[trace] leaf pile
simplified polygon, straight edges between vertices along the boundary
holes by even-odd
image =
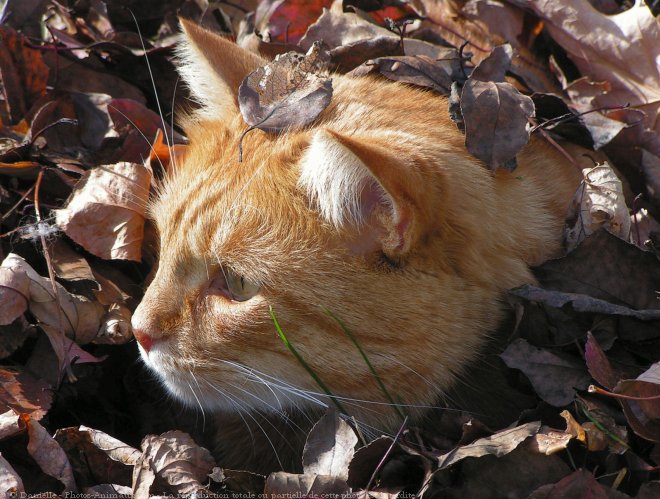
[[[279,0],[216,2],[181,0],[132,2],[132,13],[115,1],[45,2],[38,0],[7,0],[0,26],[0,313],[0,492],[109,494],[145,498],[160,494],[261,494],[306,497],[340,494],[347,496],[504,497],[657,497],[660,493],[660,308],[657,293],[660,281],[658,217],[660,213],[660,31],[657,2],[634,1],[458,0],[447,1]],[[236,39],[239,44],[279,59],[249,76],[241,88],[241,109],[248,125],[274,131],[311,123],[330,101],[332,90],[325,70],[393,80],[447,96],[450,115],[465,134],[466,148],[489,168],[515,170],[517,152],[536,134],[570,157],[565,139],[606,152],[608,159],[587,170],[566,216],[566,256],[533,269],[538,283],[510,290],[507,297],[514,313],[499,333],[507,342],[467,374],[467,380],[446,398],[458,401],[456,410],[437,411],[432,425],[419,428],[403,422],[399,433],[364,442],[352,423],[330,410],[309,433],[298,473],[278,472],[265,477],[247,471],[220,469],[207,450],[199,446],[210,431],[196,412],[174,407],[137,361],[129,321],[155,257],[154,233],[144,213],[154,180],[162,177],[186,140],[172,126],[172,112],[185,96],[170,60],[177,37],[177,13]]]

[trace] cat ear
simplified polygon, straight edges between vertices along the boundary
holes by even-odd
[[[193,22],[179,17],[183,33],[183,39],[177,48],[178,61],[178,71],[190,89],[193,99],[201,104],[200,114],[210,118],[217,118],[227,113],[238,113],[237,95],[240,84],[248,74],[268,62],[259,56],[240,47],[233,42],[199,26]]]
[[[315,134],[302,160],[299,183],[316,205],[322,217],[336,227],[354,226],[359,229],[358,239],[349,243],[355,253],[370,251],[380,246],[387,256],[397,258],[408,252],[417,238],[416,232],[419,225],[419,209],[415,202],[415,192],[421,190],[414,184],[420,180],[417,172],[405,167],[405,161],[398,158],[388,151],[387,141],[364,137],[348,137],[329,130],[321,130]]]

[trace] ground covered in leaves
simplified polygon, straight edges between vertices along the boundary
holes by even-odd
[[[442,497],[660,497],[660,304],[658,300],[660,240],[657,221],[660,210],[660,34],[658,2],[637,0],[521,1],[276,0],[209,3],[205,0],[75,1],[10,0],[4,3],[0,28],[0,351],[0,493],[23,492],[51,497],[67,491],[140,497],[168,494],[280,494],[299,497],[341,494]],[[243,46],[272,57],[294,51],[308,57],[284,56],[290,72],[321,54],[331,71],[380,77],[422,87],[449,97],[449,112],[466,137],[466,147],[488,167],[515,170],[515,155],[534,133],[570,155],[559,143],[560,137],[607,153],[608,161],[594,161],[567,212],[566,256],[534,269],[539,284],[509,291],[512,319],[500,331],[507,342],[488,369],[481,387],[488,391],[496,369],[506,385],[509,398],[493,393],[491,412],[515,399],[514,416],[496,423],[469,411],[447,411],[433,433],[404,426],[396,436],[385,436],[365,445],[347,422],[330,410],[311,431],[301,462],[302,474],[277,473],[264,477],[241,470],[222,470],[202,446],[205,429],[198,413],[182,409],[166,397],[140,365],[129,322],[154,259],[154,236],[144,211],[155,181],[166,173],[171,151],[186,146],[172,121],[177,106],[190,106],[171,63],[179,14],[234,38]],[[274,110],[254,108],[245,121],[277,132]]]

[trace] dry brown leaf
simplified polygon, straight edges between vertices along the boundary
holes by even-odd
[[[660,120],[658,115],[660,104],[660,25],[643,0],[636,0],[631,8],[615,15],[607,16],[595,9],[588,0],[579,0],[568,3],[545,0],[532,0],[525,3],[546,21],[546,27],[553,39],[563,47],[581,72],[595,81],[607,81],[612,87],[605,95],[597,99],[598,105],[620,106],[628,103],[646,113],[646,126],[660,133]]]
[[[0,268],[0,303],[2,303],[2,307],[0,307],[0,325],[6,325],[10,324],[24,313],[28,309],[29,284],[29,280],[24,270],[20,268],[8,268],[4,261]]]
[[[11,409],[1,414],[0,415],[0,441],[6,438],[12,437],[22,431],[24,427],[21,421],[20,416],[15,410]]]
[[[625,203],[622,184],[614,171],[607,162],[583,171],[584,178],[577,190],[570,205],[564,234],[567,250],[572,251],[587,237],[603,227],[611,233],[624,240],[629,240],[630,235],[631,221],[628,209]]]
[[[466,147],[474,156],[483,161],[493,170],[502,167],[512,171],[515,167],[515,156],[528,141],[530,132],[528,120],[534,116],[534,104],[532,99],[519,93],[511,84],[503,82],[487,82],[469,79],[463,87],[460,106],[465,126]]]
[[[64,451],[60,446],[37,421],[27,415],[21,415],[22,420],[28,429],[29,441],[27,448],[28,452],[37,463],[43,472],[59,480],[65,487],[65,491],[77,491],[77,487],[75,481],[72,468]]]
[[[277,472],[269,475],[266,481],[264,491],[264,495],[274,499],[284,497],[350,497],[349,488],[345,481],[340,478],[326,475],[304,474],[295,474],[284,472]]]
[[[34,377],[26,371],[17,372],[12,370],[0,369],[0,411],[6,411],[12,409],[21,414],[29,414],[32,419],[39,420],[44,416],[51,407],[53,396],[53,391],[49,384],[40,379]]]
[[[586,439],[585,432],[581,425],[575,420],[571,413],[567,410],[564,410],[559,414],[565,419],[567,427],[565,432],[570,434],[573,437],[582,443],[586,443]]]
[[[141,455],[140,451],[101,431],[84,426],[79,426],[79,432],[86,434],[89,441],[115,461],[119,462],[126,465],[135,465],[138,461]]]
[[[25,492],[24,486],[21,478],[9,463],[5,459],[1,454],[0,457],[0,491],[6,495],[4,497],[13,498]]]
[[[548,350],[535,347],[522,338],[518,338],[510,344],[500,356],[509,367],[520,369],[529,379],[537,393],[543,400],[556,407],[561,407],[571,403],[574,399],[576,387],[584,389],[589,385],[590,377],[582,362],[565,355],[561,355]]]
[[[330,48],[330,55],[334,65],[342,72],[350,71],[367,60],[379,57],[404,55],[409,56],[426,56],[433,60],[442,59],[446,54],[446,48],[420,40],[404,38],[402,42],[399,35],[387,29],[372,23],[357,14],[343,11],[342,1],[335,1],[330,9],[325,10],[315,23],[310,26],[299,44],[306,51],[316,42],[322,42],[324,46]]]
[[[443,95],[449,95],[452,82],[457,77],[460,67],[457,50],[447,48],[447,56],[440,61],[436,61],[424,55],[414,56],[401,56],[381,57],[368,61],[348,74],[354,76],[363,76],[374,72],[394,81],[399,81],[423,87],[430,88]]]
[[[87,172],[81,180],[65,208],[55,211],[57,225],[73,240],[91,253],[105,259],[122,259],[140,261],[146,208],[151,180],[150,171],[143,166],[135,163],[121,162],[116,164],[97,167]]]
[[[512,451],[521,443],[529,437],[535,435],[539,430],[541,426],[541,422],[531,422],[517,427],[500,431],[491,436],[479,439],[472,443],[467,445],[458,447],[447,453],[438,457],[438,469],[443,469],[459,461],[468,457],[478,457],[489,455],[502,456]]]
[[[547,427],[542,427],[538,433],[533,438],[531,447],[533,451],[546,455],[551,455],[566,449],[570,441],[573,437],[568,433],[551,429]]]
[[[324,416],[317,422],[308,435],[303,452],[303,469],[305,474],[328,475],[347,480],[348,476],[348,467],[353,457],[358,438],[351,426],[340,418],[336,411],[329,409]]]
[[[191,494],[202,488],[201,483],[207,480],[207,476],[213,470],[215,463],[208,450],[197,445],[189,435],[180,431],[170,431],[159,436],[151,435],[144,438],[141,445],[143,452],[142,456],[135,465],[133,477],[133,489],[138,497],[137,491],[147,491],[157,476],[167,483],[171,491],[178,494]]]
[[[304,56],[295,52],[289,52],[276,56],[274,61],[252,72],[244,79],[239,88],[239,107],[245,121],[250,125],[266,131],[275,132],[291,128],[296,129],[311,123],[329,105],[332,95],[332,84],[325,68],[324,58],[320,44],[314,44]]]
[[[26,112],[38,98],[45,94],[48,75],[48,69],[43,61],[39,50],[28,47],[23,36],[5,24],[0,27],[0,73],[3,89],[3,98],[0,104],[0,121],[7,123],[15,123],[25,117]]]
[[[84,344],[89,342],[97,336],[99,330],[101,318],[104,312],[103,307],[98,303],[81,296],[70,293],[60,284],[56,282],[57,296],[54,295],[52,283],[49,278],[40,276],[23,258],[11,252],[2,263],[2,267],[9,269],[17,275],[23,275],[28,282],[29,288],[29,310],[42,324],[49,334],[56,334],[62,330],[68,336],[75,339],[77,343]],[[61,311],[62,321],[60,321],[60,309]]]

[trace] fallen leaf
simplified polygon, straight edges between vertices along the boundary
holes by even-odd
[[[40,51],[27,46],[25,37],[8,26],[0,26],[0,72],[3,89],[3,99],[0,105],[0,120],[5,123],[16,123],[25,117],[27,111],[37,99],[46,93],[46,85],[48,77],[48,67],[44,64]]]
[[[57,225],[72,239],[94,255],[107,259],[122,259],[140,261],[145,215],[151,179],[149,171],[141,165],[125,162],[97,167],[89,171],[80,181],[72,196],[65,207],[55,211]]]
[[[551,429],[547,427],[542,427],[539,432],[533,437],[532,444],[532,449],[539,454],[543,454],[548,456],[564,450],[568,447],[569,442],[572,440],[573,436],[568,433]]]
[[[509,83],[486,82],[469,79],[463,87],[460,106],[465,126],[465,143],[469,152],[482,161],[492,170],[503,167],[512,171],[515,167],[515,156],[528,141],[530,132],[528,120],[534,116],[534,104],[530,98],[521,94]]]
[[[125,485],[130,485],[134,466],[142,455],[140,451],[103,432],[83,426],[79,427],[65,428],[57,430],[54,437],[66,453],[78,475],[84,474],[87,478],[87,482],[95,483],[108,481]]]
[[[149,435],[143,439],[141,446],[143,453],[136,463],[133,475],[133,483],[134,493],[136,489],[136,484],[140,483],[140,487],[147,491],[151,484],[144,485],[138,481],[143,479],[145,484],[152,481],[151,477],[160,477],[168,486],[170,491],[177,494],[191,494],[202,488],[201,484],[207,480],[207,476],[216,464],[208,450],[197,445],[189,435],[180,431],[169,431],[159,436]],[[140,477],[146,475],[147,479]]]
[[[20,317],[9,325],[0,326],[0,359],[8,357],[21,347],[29,336],[27,329],[30,327],[24,317]],[[0,288],[0,295],[2,295],[1,290]]]
[[[49,278],[40,276],[23,258],[11,252],[3,262],[1,266],[13,270],[19,269],[28,281],[29,289],[29,310],[42,324],[45,328],[50,327],[53,332],[61,332],[83,344],[89,342],[97,336],[101,317],[103,313],[103,307],[98,303],[68,292],[61,284],[55,283],[57,297],[53,290],[53,285]]]
[[[354,455],[354,448],[358,441],[357,436],[351,426],[340,418],[336,411],[330,409],[314,426],[308,435],[303,452],[303,469],[305,474],[330,475],[344,480],[348,479],[348,467]]]
[[[569,475],[556,483],[542,486],[535,490],[529,497],[529,499],[578,498],[601,499],[626,499],[630,497],[627,495],[606,487],[600,484],[589,471],[580,469]]]
[[[636,310],[660,309],[660,302],[656,297],[657,284],[660,280],[660,269],[654,256],[612,235],[606,231],[600,230],[588,237],[572,252],[564,258],[549,261],[534,269],[534,274],[544,288],[569,293],[578,293],[617,304],[621,304]]]
[[[579,112],[583,113],[579,119],[588,130],[591,135],[594,149],[598,150],[608,144],[617,137],[622,130],[626,128],[626,122],[612,118],[602,112],[593,112],[600,107],[596,103],[597,97],[605,94],[611,88],[607,82],[593,82],[587,77],[583,77],[573,81],[565,86],[565,90],[570,97],[572,106]]]
[[[570,473],[570,468],[556,455],[546,455],[535,452],[531,440],[502,456],[487,455],[477,458],[471,458],[464,460],[455,472],[458,476],[457,483],[439,497],[455,499],[472,498],[497,499],[502,498],[525,498],[538,487],[546,483],[556,481]]]
[[[452,81],[459,78],[458,73],[460,67],[458,55],[455,49],[447,49],[447,57],[440,61],[436,61],[424,55],[414,56],[402,56],[382,57],[370,60],[348,73],[353,76],[362,76],[372,73],[380,74],[388,79],[431,89],[443,95],[449,95]]]
[[[86,434],[89,441],[115,461],[128,465],[135,465],[140,457],[140,451],[101,431],[81,425],[78,429],[82,434]]]
[[[21,494],[25,494],[25,489],[21,478],[6,459],[0,454],[0,488],[8,498],[17,497]]]
[[[567,356],[563,356],[531,345],[526,340],[519,338],[511,343],[500,356],[509,367],[520,369],[529,379],[538,395],[544,400],[555,407],[562,407],[573,402],[575,394],[575,388],[586,389],[591,379],[582,363]]]
[[[584,177],[573,198],[567,214],[567,224],[565,230],[565,239],[567,251],[572,251],[588,236],[602,228],[622,239],[628,241],[630,237],[631,221],[628,208],[626,204],[621,181],[607,162],[583,171]]]
[[[371,441],[368,445],[357,450],[353,459],[349,466],[348,484],[354,490],[365,490],[369,487],[368,494],[386,494],[395,495],[406,489],[419,490],[430,477],[432,465],[429,459],[414,451],[410,448],[399,443],[395,443],[391,437],[383,436]]]
[[[349,488],[345,481],[340,478],[326,475],[300,474],[293,474],[285,472],[277,472],[269,475],[266,482],[263,494],[267,497],[275,498],[284,497],[351,497]]]
[[[33,420],[37,421],[43,418],[50,408],[53,401],[53,389],[49,384],[40,379],[34,377],[26,371],[16,371],[4,369],[0,369],[0,409],[4,414],[7,410],[12,409],[18,413],[29,415]]]
[[[156,140],[158,133],[163,133],[163,129],[168,128],[167,133],[171,144],[180,144],[186,141],[178,132],[169,128],[159,114],[146,107],[143,103],[132,99],[116,98],[107,103],[107,110],[115,130],[123,140],[121,148],[115,148],[114,154],[107,156],[106,161],[113,163],[121,162],[136,163],[141,163],[152,154],[152,143]]]
[[[260,3],[255,12],[255,30],[264,41],[271,43],[276,42],[281,43],[296,44],[302,38],[310,24],[314,23],[324,10],[332,4],[332,0],[267,0]]]
[[[274,61],[250,73],[241,83],[238,96],[240,110],[246,123],[260,129],[272,132],[303,127],[315,120],[322,111],[329,105],[332,95],[332,80],[324,74],[324,63],[320,44],[314,44],[305,56],[292,52],[277,56]]]
[[[585,432],[581,425],[575,420],[573,416],[568,410],[563,410],[560,414],[566,422],[567,429],[564,431],[569,434],[574,438],[582,443],[586,443],[586,437]]]
[[[64,486],[66,491],[77,491],[77,487],[75,481],[71,465],[64,451],[60,446],[37,421],[27,415],[21,415],[21,419],[27,427],[29,438],[27,449],[29,453],[43,471],[45,473],[60,481]]]
[[[25,313],[28,307],[29,286],[29,280],[24,270],[20,268],[12,268],[4,266],[4,261],[2,266],[0,266],[0,301],[3,305],[0,309],[0,325],[6,325],[10,324]]]
[[[388,56],[418,56],[423,55],[433,60],[442,59],[446,52],[445,48],[420,40],[408,38],[401,38],[398,34],[375,24],[354,13],[343,12],[341,2],[334,2],[332,7],[324,11],[317,21],[309,27],[304,37],[300,41],[298,45],[307,51],[315,42],[322,42],[324,47],[328,47],[331,63],[334,69],[342,73],[352,70],[369,59]]]
[[[590,374],[596,381],[606,388],[611,389],[616,385],[618,378],[614,372],[605,354],[591,332],[588,332],[585,347],[585,360]]]
[[[486,82],[504,82],[506,73],[510,67],[513,54],[513,50],[510,44],[505,44],[493,48],[490,54],[476,66],[470,75],[470,79]]]
[[[599,12],[586,0],[576,1],[567,6],[548,0],[532,0],[526,4],[546,22],[546,28],[554,40],[565,49],[573,62],[583,74],[595,81],[608,81],[612,88],[604,96],[597,99],[598,105],[620,106],[628,103],[646,114],[646,126],[654,129],[656,133],[660,132],[660,121],[657,116],[660,106],[660,68],[657,63],[660,53],[660,26],[643,0],[636,0],[631,8],[615,15],[608,16]]]
[[[660,442],[660,362],[657,362],[635,380],[621,380],[613,389],[614,393],[636,398],[639,400],[621,399],[616,399],[621,403],[627,420],[633,430],[642,437],[655,442]]]
[[[569,304],[574,311],[581,312],[614,315],[624,317],[630,317],[645,321],[653,321],[660,320],[660,310],[653,309],[647,310],[635,310],[622,305],[617,305],[604,300],[597,299],[587,295],[575,293],[566,293],[539,288],[529,285],[525,285],[508,291],[509,295],[526,299],[530,301],[547,305],[554,308],[562,308]]]
[[[12,409],[0,414],[0,441],[13,436],[21,432],[24,428],[22,421],[19,413]]]
[[[443,469],[459,461],[468,457],[479,457],[487,455],[502,456],[512,451],[525,440],[529,437],[535,435],[540,430],[541,422],[531,422],[517,427],[500,431],[491,436],[479,439],[472,443],[467,445],[458,447],[447,453],[438,457],[438,469]]]

